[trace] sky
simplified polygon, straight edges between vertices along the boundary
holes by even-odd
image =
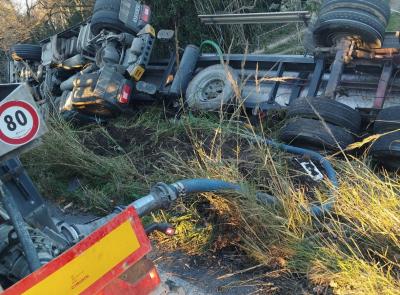
[[[26,0],[11,0],[11,1],[14,5],[20,9],[25,10],[26,5],[25,7]],[[30,6],[31,4],[36,2],[36,0],[27,0],[29,4]]]

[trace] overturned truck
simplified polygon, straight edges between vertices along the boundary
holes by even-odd
[[[190,44],[183,52],[175,52],[174,31],[160,30],[157,35],[149,23],[151,13],[150,8],[135,1],[124,0],[118,1],[96,0],[92,18],[85,22],[49,38],[36,45],[17,44],[11,49],[10,78],[11,83],[28,82],[36,99],[50,109],[57,110],[66,118],[89,122],[103,120],[128,111],[142,103],[160,100],[175,102],[184,97],[185,104],[193,110],[216,111],[225,106],[242,106],[248,114],[256,116],[268,114],[272,110],[287,110],[286,124],[280,131],[280,140],[294,145],[328,151],[338,151],[370,134],[385,134],[372,145],[370,152],[373,157],[388,168],[397,170],[400,166],[400,111],[400,81],[397,75],[400,62],[400,32],[385,32],[391,13],[389,5],[380,0],[325,0],[315,21],[308,20],[308,55],[272,55],[234,54],[224,55],[216,48],[219,54],[202,54],[200,48]],[[163,46],[167,55],[163,58],[153,52],[154,46]],[[259,19],[260,15],[249,15],[248,19]]]
[[[308,148],[336,151],[371,133],[383,135],[372,145],[371,154],[388,168],[398,169],[400,165],[400,104],[397,96],[400,91],[400,82],[397,77],[400,61],[400,33],[384,32],[390,15],[390,8],[379,0],[325,0],[317,20],[310,24],[310,35],[314,46],[310,55],[298,56],[223,54],[216,44],[209,41],[217,50],[217,54],[201,54],[201,48],[190,45],[182,52],[176,52],[172,43],[174,32],[167,30],[156,32],[149,24],[151,9],[135,1],[123,0],[119,1],[97,0],[92,17],[88,21],[42,41],[40,45],[19,44],[12,47],[9,74],[11,84],[0,86],[0,230],[3,238],[0,244],[0,288],[6,288],[4,294],[45,294],[54,289],[64,294],[181,294],[179,288],[161,282],[153,262],[146,257],[152,247],[147,235],[156,230],[173,235],[173,229],[167,224],[153,224],[144,228],[140,218],[158,209],[166,208],[179,198],[191,193],[224,190],[242,191],[240,186],[222,181],[205,179],[183,180],[170,185],[158,183],[149,194],[125,207],[117,207],[109,216],[84,223],[71,223],[50,216],[47,206],[17,157],[21,153],[36,146],[40,137],[46,133],[46,122],[41,117],[48,112],[59,112],[64,118],[88,122],[102,121],[129,111],[140,103],[159,100],[178,102],[183,96],[186,106],[198,111],[218,111],[225,108],[243,106],[243,110],[254,116],[265,115],[274,110],[286,110],[286,124],[280,131],[280,140]],[[338,185],[336,174],[325,158],[308,150],[306,155],[319,161],[334,186]],[[332,210],[333,204],[331,200],[325,204],[313,205],[309,211],[314,218],[323,217]],[[168,56],[164,60],[152,55],[153,48],[160,45],[165,46]],[[301,149],[265,141],[268,145],[282,148],[287,152],[302,154]]]

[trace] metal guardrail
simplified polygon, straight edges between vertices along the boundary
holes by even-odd
[[[253,13],[231,14],[198,15],[198,16],[202,22],[207,25],[211,25],[218,24],[222,25],[235,24],[264,24],[283,23],[306,22],[311,19],[311,13],[308,11],[293,11],[291,12],[284,12],[262,13]]]

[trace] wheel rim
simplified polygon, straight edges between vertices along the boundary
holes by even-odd
[[[208,81],[203,88],[202,94],[201,101],[204,102],[218,98],[223,92],[225,85],[224,81],[220,79],[214,79],[209,81]]]

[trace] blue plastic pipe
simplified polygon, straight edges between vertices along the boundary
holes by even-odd
[[[262,142],[270,147],[278,149],[288,153],[305,156],[321,164],[327,174],[328,179],[330,180],[335,189],[339,187],[339,185],[335,170],[328,160],[318,153],[311,150],[296,147],[275,142],[276,141],[261,138],[261,137],[252,135],[251,139],[260,142]],[[175,185],[181,185],[185,191],[185,193],[191,193],[206,192],[222,190],[232,190],[241,191],[241,187],[235,184],[219,180],[201,179],[195,179],[191,180],[184,180],[177,183]],[[322,217],[327,213],[331,212],[335,203],[335,193],[332,191],[332,196],[329,202],[319,205],[312,205],[308,212],[316,217]],[[221,64],[224,64],[223,52],[222,51],[218,44],[211,40],[205,40],[200,47],[200,51],[203,51],[204,47],[208,45],[214,48],[220,58]]]
[[[288,153],[310,157],[309,158],[320,163],[326,172],[329,180],[336,189],[339,186],[335,170],[328,160],[318,153],[310,150],[278,143],[272,140],[266,140],[258,137],[254,137],[258,140],[269,146],[283,151]],[[182,180],[171,186],[175,187],[179,187],[183,190],[185,194],[216,191],[227,190],[242,191],[242,189],[239,185],[224,181],[208,179],[192,179],[188,180]],[[332,197],[330,201],[320,205],[312,205],[308,212],[316,217],[321,217],[332,211],[335,201],[334,193],[332,193]]]
[[[280,150],[293,154],[305,156],[319,163],[323,167],[326,172],[328,178],[336,190],[340,186],[337,178],[337,174],[332,165],[327,159],[320,154],[314,151],[306,149],[278,143],[272,140],[264,139],[257,137],[259,139],[267,145]],[[330,201],[320,205],[321,206],[312,205],[310,209],[310,213],[316,217],[320,217],[332,211],[333,207],[335,203],[335,194],[336,193],[332,192],[332,196]]]
[[[184,187],[185,193],[189,194],[193,193],[210,192],[215,191],[228,190],[241,191],[242,189],[239,185],[231,183],[225,181],[208,179],[192,179],[188,180],[183,180],[178,182]]]

